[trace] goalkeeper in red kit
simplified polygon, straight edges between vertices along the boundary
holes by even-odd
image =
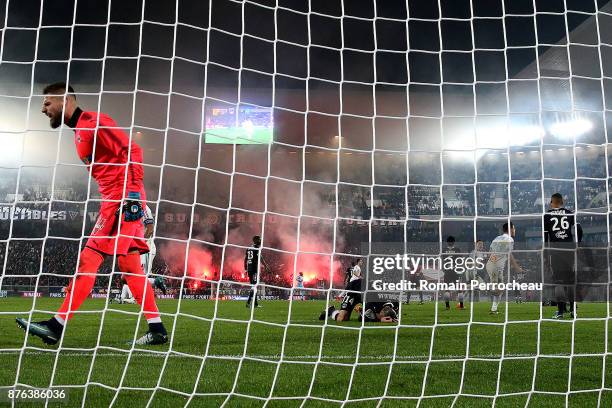
[[[74,129],[74,140],[78,154],[99,186],[102,202],[98,218],[92,232],[80,254],[78,268],[67,289],[65,300],[53,318],[40,322],[29,322],[25,319],[17,318],[18,325],[30,334],[38,337],[48,344],[56,344],[61,337],[65,323],[81,305],[93,288],[97,272],[105,257],[116,255],[117,264],[138,304],[142,306],[148,325],[148,332],[134,343],[141,346],[167,343],[167,333],[161,321],[154,295],[154,291],[147,279],[140,262],[140,255],[150,252],[144,237],[143,208],[146,199],[143,181],[142,148],[130,140],[129,136],[117,126],[113,119],[103,113],[85,112],[78,108],[73,88],[62,82],[47,86],[43,91],[44,97],[42,113],[49,116],[51,128],[59,128],[62,123]]]

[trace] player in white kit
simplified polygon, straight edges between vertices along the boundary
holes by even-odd
[[[515,228],[512,223],[505,223],[503,226],[503,234],[495,238],[491,244],[490,250],[491,254],[486,265],[486,269],[491,283],[499,284],[504,282],[504,273],[508,260],[516,270],[517,273],[521,273],[522,269],[518,264],[512,254],[514,244]],[[499,289],[492,292],[492,305],[490,310],[490,314],[498,314],[498,303],[502,293]]]
[[[296,288],[299,288],[295,292],[298,297],[303,300],[305,300],[304,291],[304,279],[303,272],[299,272],[297,276],[296,277]]]

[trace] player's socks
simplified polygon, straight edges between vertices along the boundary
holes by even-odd
[[[65,327],[65,320],[60,316],[54,316],[54,318],[53,319],[62,326],[62,330],[64,325]]]
[[[255,288],[253,288],[249,291],[249,295],[247,301],[247,307],[250,307],[251,302],[253,298],[255,290]],[[257,306],[257,298],[255,294],[255,306]]]
[[[457,306],[458,309],[464,309],[464,297],[465,299],[464,293],[461,292],[457,294],[458,299],[458,303],[459,302]]]
[[[89,295],[94,285],[95,279],[95,275],[104,259],[101,254],[87,247],[82,250],[80,257],[78,269],[74,279],[71,279],[66,291],[66,296],[56,315],[62,319],[66,320],[72,318],[72,312],[78,309],[83,302]]]
[[[450,309],[450,303],[449,301],[445,301],[445,305],[446,309]]]
[[[125,273],[124,276],[135,300],[139,305],[143,305],[143,313],[147,320],[155,318],[159,318],[159,312],[155,300],[154,291],[147,279],[140,263],[140,255],[137,253],[129,253],[125,255],[118,256],[118,265],[121,271]]]
[[[341,312],[338,310],[333,310],[330,315],[330,319],[335,320],[336,320],[338,315]]]
[[[167,336],[167,332],[161,320],[158,322],[150,322],[148,323],[149,331],[153,333],[160,333]]]
[[[331,305],[333,306],[329,306],[327,310],[327,314],[330,318],[332,314],[335,310],[336,312],[335,306]]]
[[[557,304],[558,310],[558,314],[563,315],[564,312],[565,314],[565,302],[558,302]]]

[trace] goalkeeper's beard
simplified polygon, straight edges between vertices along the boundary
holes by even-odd
[[[61,119],[62,115],[60,114],[49,117],[51,118],[50,119],[50,124],[51,128],[55,129],[61,126]]]

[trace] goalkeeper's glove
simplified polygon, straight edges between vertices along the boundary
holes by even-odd
[[[136,192],[129,192],[128,195],[127,200],[123,206],[123,214],[125,222],[131,222],[140,220],[144,215],[143,207],[140,201],[140,193]]]

